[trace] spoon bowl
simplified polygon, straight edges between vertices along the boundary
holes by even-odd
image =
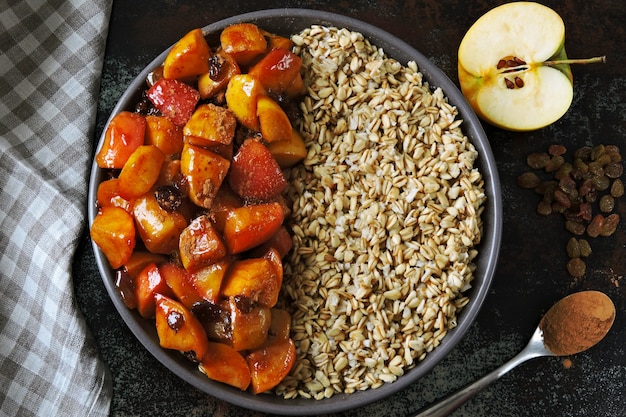
[[[539,357],[572,355],[588,349],[600,342],[608,332],[614,322],[615,314],[615,306],[609,297],[599,291],[582,291],[570,295],[562,299],[552,306],[543,317],[525,348],[510,360],[485,376],[443,399],[419,412],[413,417],[444,417],[459,407],[483,389],[517,366],[531,359]],[[580,326],[583,321],[592,322],[597,325],[591,326]],[[575,331],[576,337],[572,336]]]

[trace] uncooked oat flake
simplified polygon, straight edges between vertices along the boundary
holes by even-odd
[[[482,232],[481,214],[485,200],[483,177],[474,164],[478,153],[461,130],[462,121],[439,88],[431,89],[413,61],[404,66],[371,44],[362,34],[332,27],[313,26],[292,37],[296,53],[302,57],[308,91],[301,105],[302,115],[298,127],[306,141],[308,154],[303,163],[286,172],[290,183],[289,196],[293,201],[293,251],[286,262],[281,305],[292,313],[292,335],[297,347],[297,360],[292,372],[275,390],[286,398],[299,397],[321,399],[338,394],[376,388],[401,376],[441,343],[448,331],[456,326],[457,313],[470,300],[463,294],[471,287],[476,251]]]

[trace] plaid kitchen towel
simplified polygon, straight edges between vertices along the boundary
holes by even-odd
[[[98,354],[74,299],[71,275],[72,260],[86,216],[85,210],[88,170],[95,125],[96,106],[111,4],[106,0],[10,0],[8,5],[5,0],[0,3],[0,416],[85,416],[108,415],[111,393],[110,377]]]

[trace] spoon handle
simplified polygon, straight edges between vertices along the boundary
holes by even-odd
[[[530,344],[527,348],[523,350],[503,365],[474,382],[470,384],[430,406],[422,410],[412,417],[442,417],[447,415],[462,405],[468,400],[483,389],[520,364],[532,358],[545,355],[541,350],[534,349]]]

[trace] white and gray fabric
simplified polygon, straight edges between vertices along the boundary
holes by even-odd
[[[111,381],[74,299],[72,279],[72,259],[86,220],[87,182],[95,124],[97,100],[111,6],[107,0],[10,0],[0,2],[0,416],[89,416],[108,415],[111,397]]]

